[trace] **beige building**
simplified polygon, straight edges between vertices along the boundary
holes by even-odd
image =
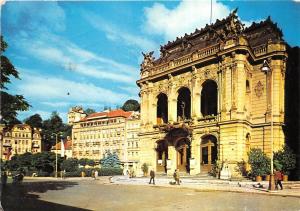
[[[271,150],[276,151],[282,148],[285,137],[283,131],[283,126],[285,113],[284,98],[285,76],[287,53],[287,46],[283,39],[282,31],[269,18],[259,23],[253,23],[249,28],[244,28],[234,11],[227,17],[190,34],[186,34],[182,37],[161,47],[161,56],[157,59],[153,58],[153,52],[144,55],[144,60],[141,66],[141,78],[137,82],[140,88],[141,104],[141,133],[139,134],[140,162],[149,164],[159,172],[171,174],[176,168],[192,175],[209,172],[217,160],[222,161],[227,161],[233,175],[240,175],[236,168],[238,162],[249,160],[247,154],[251,148],[260,148],[270,156]],[[272,71],[266,73],[261,70],[267,67]]]
[[[25,124],[18,124],[16,125],[15,125],[11,128],[4,128],[2,129],[3,133],[3,147],[2,149],[3,155],[2,159],[6,160],[10,160],[12,156],[16,155],[17,154],[23,154],[27,152],[34,153],[41,152],[42,147],[40,130],[35,128],[31,128],[29,125]]]
[[[126,131],[127,152],[127,154],[124,163],[124,173],[128,170],[132,170],[137,173],[138,173],[141,166],[140,165],[140,154],[139,137],[138,135],[140,131],[140,114],[137,112],[133,112],[131,116],[126,119],[125,131]]]
[[[126,120],[134,113],[132,112],[126,112],[120,109],[116,110],[100,112],[91,114],[87,116],[82,117],[81,113],[76,114],[73,109],[70,113],[74,116],[79,115],[81,118],[77,121],[72,121],[68,123],[72,125],[73,157],[79,158],[87,158],[97,160],[102,159],[107,152],[116,153],[119,157],[122,162],[126,162],[128,157],[127,146]],[[135,153],[130,155],[130,157],[136,157],[136,151],[134,150],[129,151]],[[130,145],[132,143],[136,144],[136,141],[130,141]]]

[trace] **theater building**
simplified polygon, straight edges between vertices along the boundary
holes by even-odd
[[[248,153],[251,148],[260,148],[270,157],[272,149],[276,151],[282,148],[285,140],[283,129],[285,112],[284,99],[285,76],[287,53],[287,45],[283,39],[283,33],[269,17],[264,21],[257,23],[245,28],[238,18],[235,10],[229,16],[192,33],[161,46],[159,59],[155,59],[152,52],[144,54],[144,60],[141,66],[141,78],[136,82],[140,88],[141,110],[140,155],[140,163],[147,163],[158,172],[172,174],[176,168],[188,174],[194,175],[211,171],[216,161],[227,162],[233,175],[241,174],[236,167],[239,162],[248,162]],[[266,72],[262,71],[267,67],[270,71]]]

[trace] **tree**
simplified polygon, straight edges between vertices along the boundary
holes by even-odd
[[[66,137],[71,135],[71,126],[64,124],[62,120],[56,111],[55,111],[53,112],[52,113],[50,119],[43,121],[42,129],[43,129],[42,133],[43,137],[43,141],[45,144],[45,150],[49,150],[56,142],[56,136],[52,134],[59,134],[58,137],[58,142],[59,142]]]
[[[24,122],[29,125],[33,128],[42,128],[43,125],[43,121],[40,115],[39,114],[35,114],[25,119]]]
[[[108,152],[104,158],[100,160],[100,163],[103,168],[119,168],[121,167],[121,163],[119,159],[117,154],[115,153],[111,154],[113,153]]]
[[[128,100],[123,104],[122,109],[125,111],[139,111],[140,109],[140,103],[139,105],[138,101],[131,99],[129,100]]]
[[[284,174],[289,175],[291,170],[293,170],[296,166],[296,156],[290,148],[286,145],[284,148],[284,149],[274,153],[274,164],[276,164],[278,165],[274,167],[276,168],[277,167],[278,169],[282,170]],[[280,168],[281,166],[281,169]]]
[[[74,172],[78,170],[78,160],[75,158],[71,158],[64,160],[61,164],[61,169],[66,170],[68,172]]]
[[[85,110],[83,111],[88,115],[96,112],[94,109],[88,108]]]
[[[261,149],[258,149],[254,148],[256,149],[251,149],[248,155],[249,157],[249,163],[251,166],[251,174],[254,176],[261,176],[266,175],[270,173],[270,169],[271,165],[270,164],[270,160],[265,153],[263,153]]]
[[[17,112],[20,111],[27,111],[30,106],[29,104],[22,95],[12,95],[7,92],[2,90],[7,90],[6,84],[11,83],[10,77],[12,76],[17,79],[20,79],[18,71],[15,68],[6,56],[4,55],[3,54],[8,46],[6,42],[4,40],[2,35],[1,38],[1,78],[0,82],[1,94],[1,113],[2,119],[1,117],[0,123],[8,125],[12,125],[18,122],[17,118]]]

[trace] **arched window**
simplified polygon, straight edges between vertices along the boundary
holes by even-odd
[[[189,89],[185,87],[183,87],[178,90],[177,107],[177,114],[178,120],[191,119],[191,94]]]
[[[166,94],[162,93],[160,93],[157,97],[157,124],[167,123],[168,121],[168,98]]]
[[[204,82],[202,86],[203,87],[201,93],[201,112],[204,117],[210,115],[217,115],[217,104],[218,100],[217,99],[218,95],[217,90],[217,83],[211,80],[208,80]]]

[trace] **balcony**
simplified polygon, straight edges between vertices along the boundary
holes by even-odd
[[[38,144],[33,144],[32,147],[35,148],[39,148],[41,146]]]
[[[3,143],[3,147],[11,147],[11,143]]]

